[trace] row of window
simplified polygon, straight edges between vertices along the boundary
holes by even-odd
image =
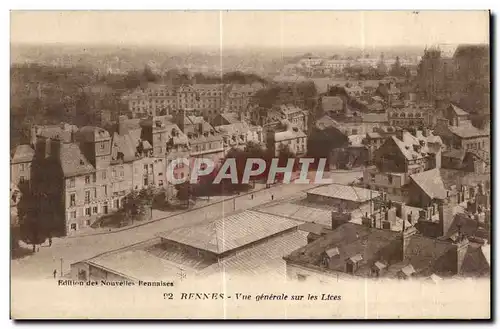
[[[415,115],[412,113],[408,113],[408,115],[407,115],[404,113],[394,113],[393,112],[392,117],[396,117],[405,118],[405,117],[410,118],[414,118],[412,117],[418,118],[423,117],[423,114],[419,113],[415,113]]]
[[[467,150],[472,149],[481,149],[485,148],[485,143],[483,140],[482,142],[478,142],[466,143],[466,148]]]

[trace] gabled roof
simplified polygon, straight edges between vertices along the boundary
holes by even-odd
[[[470,123],[468,124],[463,124],[459,126],[450,126],[448,127],[451,132],[456,135],[462,138],[467,138],[485,136],[489,136],[490,133],[486,130],[482,130],[475,127]]]
[[[440,173],[439,169],[432,169],[423,172],[411,175],[410,177],[430,198],[435,199],[446,199],[447,195],[447,191]]]
[[[326,255],[331,258],[332,257],[338,256],[340,253],[339,248],[335,247],[330,249],[329,249],[325,251]]]
[[[396,250],[392,247],[401,248],[394,245],[400,238],[400,232],[370,228],[366,226],[350,223],[345,223],[330,233],[323,236],[310,243],[306,246],[294,251],[289,255],[284,258],[293,263],[304,265],[309,265],[317,268],[322,267],[324,255],[324,252],[333,248],[338,248],[339,252],[339,257],[335,257],[329,260],[328,268],[331,270],[345,272],[345,262],[351,258],[360,263],[360,268],[367,264],[370,269],[374,262],[383,257],[388,260],[393,258]]]
[[[468,113],[459,107],[453,104],[450,104],[450,107],[454,112],[457,116],[465,116],[469,115]]]
[[[416,272],[413,266],[411,264],[409,265],[408,265],[402,268],[401,271],[404,275],[409,276],[413,275]]]
[[[299,222],[276,216],[255,211],[248,210],[232,214],[209,222],[194,226],[178,229],[168,232],[161,233],[159,236],[165,239],[173,241],[218,254],[235,249],[278,233],[299,226]]]
[[[13,155],[11,161],[12,164],[19,163],[31,162],[33,160],[34,154],[34,150],[30,147],[32,146],[24,144],[22,145],[18,145],[15,150]]]
[[[136,159],[137,146],[139,146],[140,141],[133,138],[130,134],[121,135],[114,133],[111,148],[111,161],[117,161],[119,152],[124,155],[122,161],[127,162],[132,161]]]
[[[220,116],[230,124],[241,122],[240,121],[237,113],[221,113]]]
[[[86,158],[81,151],[79,145],[72,143],[62,143],[60,152],[61,166],[63,173],[65,177],[69,177],[91,173],[95,171],[95,169]]]

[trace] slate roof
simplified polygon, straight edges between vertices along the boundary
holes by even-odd
[[[307,137],[307,136],[302,130],[298,129],[294,130],[295,129],[291,129],[284,131],[280,132],[276,132],[274,135],[274,140],[277,141],[282,141],[294,139],[296,138]]]
[[[359,262],[360,267],[367,265],[371,266],[374,262],[379,260],[383,253],[387,260],[392,258],[396,249],[392,248],[396,240],[400,237],[400,233],[386,230],[380,230],[361,225],[349,223],[345,223],[330,233],[319,238],[306,246],[294,251],[289,255],[284,258],[296,264],[309,265],[316,267],[321,267],[323,262],[323,253],[327,250],[338,248],[340,256],[330,259],[329,266],[330,270],[344,272],[346,260],[353,257]]]
[[[335,96],[323,96],[322,99],[322,106],[324,111],[339,111],[343,110],[343,105],[344,103],[341,97]]]
[[[33,149],[30,145],[24,144],[22,145],[18,145],[15,150],[11,160],[11,164],[30,162],[33,160],[34,154],[35,154]]]
[[[123,153],[123,162],[128,162],[132,161],[136,159],[136,155],[137,147],[139,144],[140,140],[135,140],[130,134],[120,135],[116,133],[113,135],[111,151],[111,160],[114,161],[120,160],[118,158],[118,152]]]
[[[485,246],[479,247],[469,246],[460,270],[460,275],[465,276],[477,277],[480,276],[489,276],[491,271],[491,267],[489,258],[489,254],[487,250],[489,246],[485,248]]]
[[[447,189],[446,189],[442,178],[439,169],[432,169],[423,172],[411,175],[410,177],[427,195],[433,199],[446,199],[447,195]]]
[[[486,130],[481,130],[475,127],[470,123],[468,124],[463,124],[459,126],[449,126],[448,129],[454,134],[462,138],[469,138],[485,136],[489,136],[489,132]]]
[[[79,145],[72,143],[62,143],[61,146],[60,156],[61,158],[61,166],[63,173],[65,177],[70,177],[85,174],[91,173],[95,171],[95,169],[86,158],[81,151]]]
[[[337,184],[329,184],[331,185],[321,186],[307,191],[307,194],[324,196],[331,198],[351,201],[360,202],[365,202],[377,197],[381,194],[377,191],[353,186]]]
[[[450,107],[454,112],[457,116],[464,116],[469,115],[468,113],[459,107],[453,104],[450,104]]]
[[[206,250],[218,254],[237,248],[262,239],[283,231],[300,226],[299,222],[281,217],[249,210],[239,212],[205,223],[195,226],[177,229],[172,231],[159,234],[159,236],[165,239],[174,241],[200,249]]]
[[[237,113],[220,113],[221,117],[229,123],[227,124],[230,124],[239,123],[240,121]]]

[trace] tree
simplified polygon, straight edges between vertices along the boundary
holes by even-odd
[[[123,204],[122,211],[125,215],[127,219],[129,219],[133,222],[135,219],[142,220],[151,216],[151,209],[155,193],[153,189],[148,187],[140,190],[141,191],[134,190],[126,196]]]
[[[32,244],[34,253],[36,250],[36,245],[42,244],[46,239],[49,233],[43,222],[43,219],[40,213],[39,202],[41,201],[39,197],[35,196],[30,190],[26,189],[22,192],[21,197],[17,206],[18,215],[21,237],[22,240],[29,244]]]

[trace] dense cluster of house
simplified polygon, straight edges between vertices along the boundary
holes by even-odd
[[[130,118],[121,115],[117,122],[105,128],[94,126],[77,127],[63,122],[59,125],[32,126],[30,144],[19,145],[14,151],[11,160],[11,175],[14,186],[25,184],[37,195],[41,196],[40,211],[53,221],[53,230],[61,234],[69,234],[91,226],[97,220],[120,209],[127,194],[134,190],[139,190],[148,187],[165,190],[167,195],[174,196],[175,188],[167,178],[167,169],[172,161],[181,158],[189,159],[189,166],[178,162],[172,174],[175,179],[188,179],[196,158],[210,159],[219,165],[231,149],[243,149],[250,141],[278,156],[284,147],[299,156],[307,154],[307,115],[302,109],[291,106],[275,106],[261,119],[265,122],[264,127],[247,121],[241,112],[220,112],[209,120],[202,116],[203,110],[183,107],[171,115]]]
[[[488,276],[490,269],[489,249],[491,220],[490,153],[490,125],[477,126],[472,123],[468,113],[454,103],[421,101],[417,90],[404,79],[389,77],[381,80],[329,81],[324,89],[318,87],[318,108],[308,109],[292,88],[281,88],[271,108],[261,108],[252,100],[262,85],[226,85],[216,84],[172,86],[152,85],[135,91],[125,97],[133,117],[122,116],[110,127],[78,127],[68,124],[32,127],[30,143],[16,148],[11,159],[11,198],[14,205],[20,194],[16,187],[26,183],[35,194],[41,196],[40,212],[53,220],[54,230],[67,234],[89,226],[103,216],[120,209],[127,194],[145,187],[153,187],[169,191],[174,187],[166,179],[168,165],[177,158],[208,158],[219,164],[233,147],[242,149],[250,142],[261,145],[277,157],[285,148],[295,155],[327,158],[330,168],[351,169],[358,167],[364,176],[350,185],[333,184],[309,190],[305,196],[265,205],[256,210],[244,211],[192,227],[159,234],[147,243],[72,264],[72,276],[76,279],[112,279],[133,281],[167,277],[180,268],[190,276],[241,274],[273,274],[299,280],[336,281],[354,276],[375,278],[384,277],[406,279],[416,277],[436,281],[443,277]],[[330,71],[342,70],[352,64],[348,60],[338,59],[327,60],[311,57],[299,61],[302,68],[326,67]],[[175,178],[189,177],[192,161],[189,165],[177,164],[173,174]],[[356,60],[373,68],[386,63],[384,59],[361,58]]]

